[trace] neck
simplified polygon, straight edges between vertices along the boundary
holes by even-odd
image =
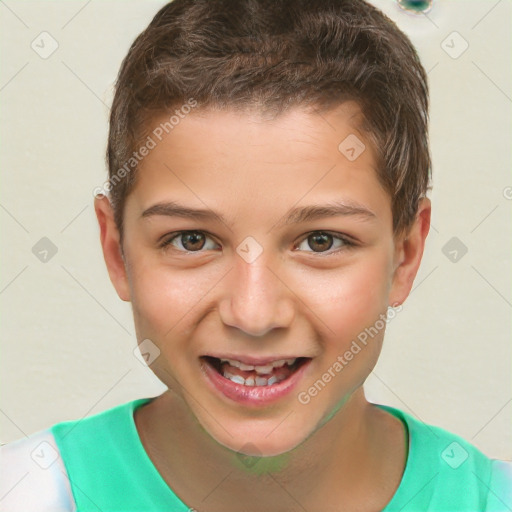
[[[254,505],[254,510],[287,510],[299,508],[297,503],[320,503],[336,489],[336,497],[346,496],[346,500],[356,502],[354,490],[375,483],[375,477],[382,472],[382,465],[377,465],[383,454],[382,441],[379,432],[382,422],[376,425],[375,407],[365,400],[363,389],[359,388],[323,426],[301,444],[287,453],[270,457],[252,457],[239,454],[219,444],[204,430],[182,401],[171,391],[166,392],[151,403],[136,410],[135,420],[142,442],[154,464],[173,491],[186,503],[200,511],[234,509],[240,502]]]

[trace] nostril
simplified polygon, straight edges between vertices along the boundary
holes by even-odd
[[[430,10],[432,6],[433,0],[397,0],[400,7],[405,10],[410,11],[417,13],[425,13]]]

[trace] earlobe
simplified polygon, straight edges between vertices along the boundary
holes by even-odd
[[[94,206],[100,230],[100,237],[104,258],[111,281],[119,296],[124,301],[130,301],[130,292],[127,274],[120,241],[119,231],[114,220],[114,216],[112,207],[108,197],[102,195],[95,197]]]
[[[411,290],[420,265],[424,249],[426,238],[428,234],[430,226],[431,208],[431,202],[427,197],[420,200],[417,214],[414,222],[406,234],[401,239],[396,241],[395,250],[395,265],[389,297],[389,306],[395,306],[402,304],[408,296]]]

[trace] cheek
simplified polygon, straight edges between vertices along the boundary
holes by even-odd
[[[387,311],[387,304],[390,287],[388,260],[375,254],[374,258],[361,261],[342,269],[338,269],[320,278],[313,276],[304,284],[304,289],[308,290],[309,304],[311,311],[321,319],[328,328],[324,332],[327,338],[334,340],[338,343],[349,341],[366,327],[374,324],[381,314]]]
[[[145,339],[150,339],[160,350],[161,357],[156,358],[152,364],[151,369],[157,377],[171,389],[181,395],[181,385],[176,383],[184,381],[183,375],[180,376],[180,369],[184,360],[191,362],[193,358],[189,341],[193,335],[198,316],[198,306],[205,294],[204,289],[190,276],[154,264],[140,266],[135,274],[130,275],[130,282],[132,294],[132,306],[137,336],[139,343]],[[177,367],[173,362],[181,362]]]
[[[362,386],[377,363],[381,349],[386,326],[387,301],[390,284],[387,272],[387,261],[383,258],[377,258],[370,264],[353,265],[345,272],[338,272],[325,282],[323,287],[315,287],[312,293],[323,297],[324,301],[319,301],[311,308],[323,324],[321,335],[323,350],[315,364],[314,370],[302,388],[299,400],[310,400],[324,408],[325,414],[318,426],[321,426],[329,420],[356,389]]]
[[[153,264],[136,264],[137,271],[129,273],[133,311],[140,328],[144,331],[145,336],[153,335],[157,339],[162,340],[176,332],[178,328],[181,332],[184,326],[194,317],[194,307],[198,305],[204,297],[207,283],[201,283],[199,276],[195,276],[191,273],[174,272],[168,268]]]

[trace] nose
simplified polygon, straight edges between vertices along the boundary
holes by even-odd
[[[295,312],[294,307],[293,293],[277,272],[269,267],[261,255],[255,262],[248,263],[241,258],[236,258],[234,267],[229,273],[225,282],[226,292],[219,304],[219,313],[224,324],[237,328],[249,335],[257,337],[263,336],[273,329],[290,326],[293,320]]]

